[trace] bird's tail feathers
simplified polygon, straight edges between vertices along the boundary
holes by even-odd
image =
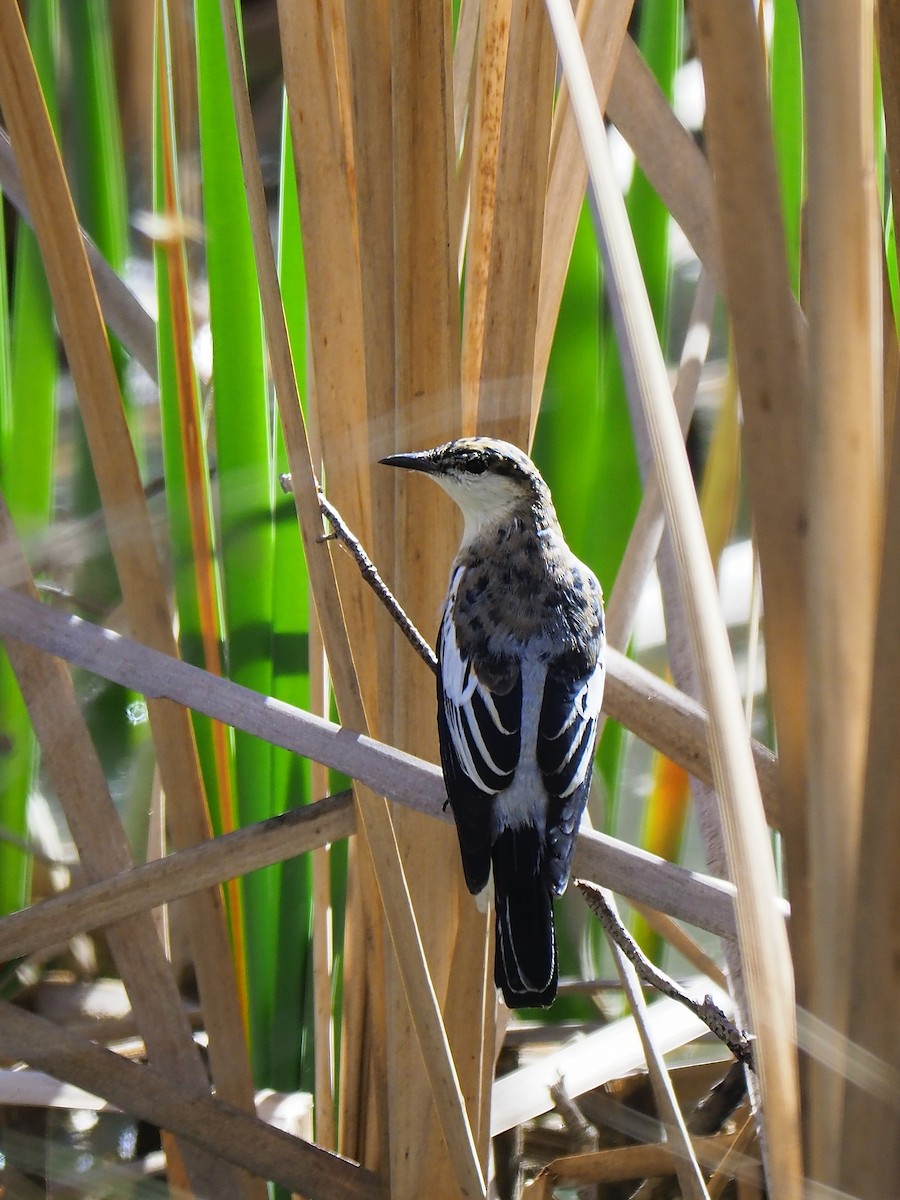
[[[504,830],[495,843],[492,850],[496,929],[495,984],[502,989],[507,1006],[513,1008],[549,1006],[556,997],[558,978],[558,967],[552,899],[541,872],[541,839],[536,828],[531,826]]]

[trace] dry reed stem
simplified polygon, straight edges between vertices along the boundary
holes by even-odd
[[[900,851],[900,741],[897,737],[895,699],[900,678],[900,646],[896,634],[896,600],[900,586],[900,422],[891,422],[887,459],[890,465],[885,492],[885,510],[874,648],[869,734],[860,831],[857,883],[851,901],[852,988],[847,1033],[854,1048],[849,1051],[849,1072],[840,1150],[842,1171],[838,1186],[863,1196],[890,1196],[900,1175],[900,1147],[895,1119],[885,1119],[891,1108],[883,1092],[855,1076],[853,1059],[871,1057],[885,1077],[897,1080],[900,1069],[900,1043],[893,1000],[900,992],[900,958],[897,953],[897,914],[900,909],[900,873],[896,870]],[[895,153],[900,152],[900,14],[890,5],[879,5],[880,47],[892,189],[900,185]]]
[[[900,197],[900,156],[897,151],[900,144],[900,13],[893,5],[885,4],[877,7],[877,45],[883,103],[891,194],[895,197]]]
[[[493,1089],[492,1135],[503,1132],[551,1110],[555,1106],[550,1090],[561,1080],[567,1094],[573,1099],[613,1079],[642,1068],[644,1061],[643,1049],[633,1020],[629,1017],[616,1021],[593,1033],[577,1035],[562,1046],[540,1056],[495,1081]],[[666,997],[655,1001],[648,1006],[647,1021],[651,1035],[661,1053],[668,1053],[708,1032],[707,1026],[679,1002]],[[705,980],[702,989],[688,988],[688,993],[700,1000],[710,989]],[[716,993],[714,1000],[726,1010],[730,1002],[726,994]]]
[[[84,873],[90,882],[131,869],[133,863],[125,832],[111,797],[65,662],[8,638],[5,645],[42,752],[43,767],[65,815]],[[198,1097],[209,1092],[209,1082],[182,1008],[176,982],[165,956],[151,915],[148,910],[109,930],[108,943],[153,1062]],[[5,576],[16,576],[22,592],[38,604],[36,591],[15,535],[5,502],[0,495],[0,562]],[[226,1186],[242,1190],[239,1178],[191,1146],[184,1146],[180,1157],[196,1190]],[[50,927],[51,941],[58,944],[60,935]]]
[[[111,355],[67,183],[41,93],[18,8],[12,0],[0,3],[0,95],[52,294],[57,319],[77,393],[105,515],[109,537],[131,626],[141,640],[170,654],[177,655],[164,584]],[[253,1093],[222,898],[218,891],[196,893],[185,909],[199,986],[210,1033],[210,1053],[214,1079],[222,1095],[249,1108]],[[164,788],[180,802],[170,808],[170,823],[176,845],[188,846],[209,837],[209,821],[189,716],[184,709],[162,700],[149,702],[151,726]]]
[[[486,1195],[485,1183],[469,1114],[456,1065],[430,975],[422,966],[425,956],[409,893],[399,894],[382,890],[382,902],[390,931],[411,1022],[407,1036],[401,1042],[408,1047],[416,1046],[423,1059],[425,1077],[449,1157],[455,1184],[463,1194],[476,1197]],[[375,861],[391,853],[398,854],[397,842],[387,843],[385,829],[367,829]],[[403,1146],[408,1133],[399,1133],[391,1127],[392,1193],[398,1142]],[[390,1012],[388,1053],[397,1044],[390,1041]],[[442,1178],[447,1182],[446,1163]],[[461,1059],[461,1065],[469,1065],[466,1059]],[[365,809],[361,807],[361,815],[365,820]],[[392,1101],[391,1116],[396,1112]]]
[[[643,172],[687,237],[701,262],[719,289],[723,286],[717,215],[709,165],[694,139],[677,118],[649,68],[631,38],[626,38],[607,104],[607,113],[631,147]]]
[[[0,959],[29,955],[83,931],[105,926],[150,908],[179,899],[202,887],[217,884],[352,835],[356,827],[349,792],[277,816],[202,844],[64,893],[7,916],[0,921]],[[589,880],[600,880],[634,903],[646,903],[723,937],[735,937],[732,886],[684,869],[593,830],[579,835],[575,860],[576,873]],[[440,805],[440,781],[435,769],[414,760],[403,765],[407,782],[393,785],[401,803],[415,802],[422,812],[449,822]],[[380,753],[391,763],[390,749],[373,743],[370,751],[376,772]]]
[[[544,7],[515,0],[482,8],[475,112],[473,161],[477,167],[470,185],[470,246],[467,260],[462,362],[463,430],[476,429],[526,446],[530,430],[530,385],[541,257],[541,242],[555,73],[555,54]],[[491,921],[458,889],[459,927],[449,977],[460,980],[467,969],[472,991],[462,988],[456,1045],[471,1058],[473,1087],[470,1105],[484,1162],[488,1153],[490,1083],[493,1071],[495,993],[491,968]],[[464,1010],[470,1008],[472,994],[484,1018],[484,1035],[479,1041],[466,1034]],[[480,946],[480,955],[465,967],[471,946]]]
[[[424,1073],[458,1185],[465,1195],[483,1196],[485,1187],[471,1123],[454,1057],[428,967],[410,895],[405,885],[406,880],[401,867],[398,881],[383,882],[380,870],[385,862],[402,864],[387,804],[382,801],[386,822],[380,815],[373,821],[371,806],[364,802],[359,805],[359,816],[366,831],[377,873],[382,902],[412,1023],[410,1028],[424,1063]],[[396,1152],[396,1141],[392,1140],[391,1151]]]
[[[268,336],[293,483],[319,621],[328,654],[338,706],[348,723],[363,733],[367,725],[328,551],[317,550],[313,529],[321,522],[312,516],[315,488],[309,448],[299,404],[265,211],[265,203],[233,18],[226,0],[223,4],[232,87]],[[371,850],[383,906],[423,1056],[435,1109],[464,1191],[482,1195],[484,1185],[457,1076],[423,950],[387,802],[360,786],[356,791],[361,829]],[[345,233],[356,221],[341,193],[349,151],[345,132],[337,122],[339,73],[332,75],[316,48],[322,33],[311,10],[279,3],[279,13],[305,234],[314,241],[316,221],[336,254],[335,238],[322,207],[324,193],[308,186],[308,167],[331,167],[331,201],[346,212]],[[354,278],[358,289],[358,266],[351,260],[341,286],[351,288],[351,295],[325,286],[315,301],[310,290],[310,318],[319,416],[341,405],[341,388],[352,381],[347,373],[361,369]],[[356,476],[347,483],[356,508],[365,507],[366,489]],[[331,277],[337,267],[335,261],[321,264],[320,280]],[[350,458],[369,453],[357,443]],[[323,426],[324,444],[337,433]],[[307,265],[311,280],[316,274],[308,256]],[[362,626],[364,606],[355,611]],[[335,357],[335,342],[345,358]],[[340,52],[340,37],[331,46]],[[340,477],[341,461],[334,461]]]
[[[381,0],[373,4],[346,5],[352,128],[366,383],[366,427],[370,441],[389,449],[394,446],[395,401],[393,285],[393,243],[392,106],[390,4]],[[374,466],[370,474],[370,551],[376,562],[391,563],[395,547],[395,480],[391,472]],[[380,668],[363,681],[363,687],[373,692],[374,702],[366,701],[373,732],[385,740],[392,740],[389,722],[393,696],[392,671]],[[395,626],[376,604],[374,633],[379,662],[383,667],[392,660]],[[383,963],[379,963],[366,991],[376,994],[384,992]],[[369,447],[371,461],[379,458]],[[318,399],[310,411],[319,412]]]
[[[725,382],[721,404],[708,450],[699,497],[699,505],[711,561],[718,568],[722,550],[733,528],[737,500],[738,422],[735,372],[730,366]],[[669,668],[674,682],[684,693],[699,697],[700,687],[692,649],[689,623],[680,595],[677,566],[670,537],[664,535],[657,564],[666,630]],[[705,862],[713,875],[729,877],[729,869],[718,798],[708,785],[693,781],[691,788],[694,815],[704,848]],[[737,945],[730,943],[723,947],[729,974],[730,990],[743,1020],[747,1020],[747,1007],[742,960]]]
[[[393,450],[430,446],[461,433],[459,295],[454,196],[456,153],[452,87],[452,37],[449,7],[439,0],[400,0],[392,6],[391,36],[393,139],[395,421]],[[492,1027],[483,1029],[479,999],[485,976],[484,920],[473,906],[460,903],[467,893],[458,865],[458,845],[452,828],[440,829],[436,839],[418,813],[397,812],[397,834],[438,997],[442,1004],[471,1128],[477,1130],[482,1099],[481,1042],[493,1039]],[[425,1102],[417,1050],[408,1033],[419,1017],[411,1004],[409,1012],[389,974],[388,1070],[391,1137],[391,1191],[401,1200],[422,1195],[456,1197],[459,1193],[458,1147],[443,1147],[433,1115]],[[447,498],[428,482],[395,475],[394,589],[414,622],[430,630],[446,587],[448,566],[457,547],[458,518]],[[395,636],[393,661],[388,665],[393,686],[392,743],[428,757],[438,754],[432,681],[411,670],[405,646]],[[429,856],[421,855],[424,837],[429,839]]]
[[[900,13],[891,5],[879,3],[877,35],[885,137],[892,201],[894,214],[900,201]],[[900,387],[900,350],[887,269],[886,258],[883,262],[884,413],[885,475],[889,473],[898,391]],[[893,224],[896,234],[897,222],[895,217]]]
[[[222,5],[231,80],[260,281],[269,351],[293,482],[293,488],[316,613],[327,652],[337,703],[346,723],[363,731],[367,722],[332,559],[317,543],[321,525],[312,456],[303,419],[268,228],[268,215],[239,50],[234,9],[226,3]],[[308,140],[300,146],[294,141],[294,160],[307,149],[330,159],[329,186],[339,189],[349,148],[327,109],[309,112]],[[369,937],[378,901],[371,871],[365,869],[353,878],[344,939],[351,963],[353,948]],[[359,1012],[366,1013],[366,978],[380,973],[383,956],[378,945],[372,955],[357,955],[359,987],[344,990],[347,1004],[344,1046],[350,1055],[355,1035],[350,1004],[356,1000]],[[315,296],[314,311],[335,317],[333,306],[347,304],[359,320],[352,295]],[[314,372],[310,389],[311,419],[315,421],[321,412],[317,385],[321,380],[333,388],[337,380]],[[337,84],[318,55],[316,67],[326,73],[321,96],[334,104]],[[388,818],[378,800],[359,788],[356,803],[372,807],[375,820]],[[309,327],[310,359],[315,363],[316,351],[328,346],[327,334]],[[297,104],[293,54],[286,66],[290,95]],[[350,373],[359,368],[359,357],[344,345],[350,356],[340,369]],[[348,1085],[342,1110],[349,1117],[354,1088]],[[369,849],[363,844],[358,850],[358,859],[367,866]],[[288,32],[303,42],[304,27],[292,26]],[[352,905],[362,883],[364,894],[362,904]],[[351,271],[345,286],[349,293],[357,276]],[[320,274],[325,267],[313,254],[313,261]],[[320,216],[314,211],[303,216],[311,222]],[[383,1166],[382,1159],[373,1159],[370,1165]],[[360,841],[366,837],[364,821]],[[298,120],[295,108],[293,131]]]
[[[740,696],[695,492],[622,198],[614,184],[606,137],[574,19],[566,4],[547,0],[577,113],[601,221],[604,258],[621,311],[621,319],[653,446],[703,690],[710,713],[711,749],[732,876],[737,886],[737,911],[762,1086],[772,1191],[775,1198],[798,1196],[802,1182],[792,971],[784,922],[777,905],[778,889],[761,799],[744,726]]]
[[[809,964],[806,829],[806,734],[805,663],[806,583],[804,569],[808,512],[805,490],[806,452],[804,417],[808,384],[803,321],[790,287],[769,111],[768,90],[753,12],[740,7],[695,0],[694,25],[706,85],[708,146],[715,179],[715,198],[724,259],[725,295],[732,321],[744,421],[742,436],[743,456],[760,560],[766,616],[767,677],[779,742],[784,804],[783,830],[794,916],[792,942],[799,998],[804,999]]]
[[[367,1019],[371,1025],[371,1013],[367,1004],[368,990],[365,961],[368,956],[367,930],[364,921],[349,921],[345,920],[343,946],[343,973],[349,978],[364,981],[360,985],[344,990],[340,1017],[342,1029],[346,1029],[355,1052],[341,1053],[338,1068],[340,1100],[338,1115],[338,1150],[349,1154],[352,1146],[354,1156],[364,1163],[378,1163],[387,1161],[387,1150],[372,1153],[366,1149],[366,1107],[363,1095],[364,1075],[371,1057],[365,1054]],[[346,910],[361,904],[357,894],[362,884],[362,865],[364,861],[364,848],[359,839],[352,839],[347,852]],[[382,1029],[381,1044],[385,1040]]]
[[[606,608],[606,631],[609,644],[618,649],[626,649],[630,639],[640,597],[657,554],[664,526],[664,516],[658,478],[652,467],[646,477],[640,505]],[[703,268],[696,288],[673,395],[682,430],[685,436],[694,410],[701,373],[708,353],[715,292],[710,274]]]
[[[384,1194],[379,1180],[369,1172],[351,1162],[263,1122],[255,1116],[208,1095],[199,1096],[176,1085],[155,1067],[135,1064],[44,1019],[5,1003],[0,1006],[0,1055],[15,1061],[24,1060],[56,1077],[104,1098],[120,1109],[180,1135],[184,1142],[200,1148],[211,1161],[229,1165],[229,1174],[200,1194],[225,1198],[234,1196],[235,1165],[265,1179],[270,1179],[313,1200],[379,1200]]]
[[[483,264],[485,282],[476,425],[479,431],[528,448],[531,429],[531,397],[543,246],[544,218],[556,72],[555,46],[544,6],[531,0],[513,0],[510,15],[508,58],[503,95],[495,190],[492,200],[491,233],[488,260]],[[484,199],[480,194],[472,199],[476,212]]]
[[[340,770],[400,803],[437,815],[446,794],[439,768],[337,725],[161,654],[121,636],[60,613],[10,591],[0,590],[0,633],[31,644],[144,694],[161,694],[282,747]],[[726,936],[734,936],[731,884],[703,878],[602,834],[580,834],[575,866],[583,877],[604,879],[614,890],[643,900],[682,919]],[[620,705],[644,714],[641,722],[631,721],[628,727],[645,726],[658,750],[711,778],[706,748],[706,718],[701,708],[620,655],[609,655],[615,676],[616,688],[628,703]],[[774,775],[777,763],[763,747],[758,747],[758,766]],[[655,736],[667,723],[673,738]]]
[[[646,1027],[646,1002],[634,967],[620,946],[613,946],[613,957],[641,1037],[657,1109],[675,1149],[676,1170],[682,1195],[706,1198],[705,1186],[665,1063]],[[618,638],[617,645],[627,645],[633,613],[624,612],[630,605],[619,598],[630,589],[633,599],[656,553],[663,530],[663,511],[658,479],[652,465],[646,464],[650,484],[645,489],[639,518],[631,535],[611,599],[613,635]],[[709,272],[704,269],[698,285],[673,398],[683,437],[686,432],[694,406],[700,373],[709,345],[709,330],[715,293]],[[654,509],[658,515],[643,546],[637,541],[644,533],[644,526]],[[627,40],[620,61],[620,74],[631,43]],[[670,641],[678,624],[669,624]],[[610,910],[617,917],[614,900]],[[604,892],[608,904],[613,899]]]
[[[137,867],[109,865],[96,879],[0,919],[0,959],[7,961],[59,943],[83,931],[104,927],[179,899],[203,887],[215,885],[353,835],[355,828],[351,794],[347,791],[179,852],[175,851]]]
[[[468,181],[469,207],[467,261],[463,307],[461,363],[462,395],[462,431],[471,435],[478,427],[478,410],[482,379],[485,320],[491,264],[491,247],[494,229],[501,133],[504,129],[503,114],[513,0],[484,0],[478,28],[470,177]]]
[[[884,471],[885,477],[890,469],[889,456],[893,433],[893,426],[897,404],[897,394],[900,387],[900,344],[894,319],[893,306],[885,260],[881,262],[884,268],[882,283],[883,300],[882,313],[883,362],[882,367],[884,450],[885,456]]]
[[[476,137],[476,91],[478,80],[476,48],[481,19],[481,0],[461,0],[457,22],[453,61],[454,158],[456,172],[451,172],[450,183],[451,243],[456,251],[458,280],[462,281],[469,223],[472,175]]]
[[[315,1056],[314,1066],[315,1130],[317,1143],[329,1149],[337,1149],[337,1141],[334,1081],[334,1051],[335,1047],[332,1005],[333,976],[330,841],[315,848],[312,855],[313,989]],[[327,714],[330,698],[326,660],[317,621],[312,618],[309,641],[311,711],[323,717]],[[310,781],[313,796],[327,793],[328,770],[314,761],[310,766]]]
[[[233,100],[259,278],[268,349],[292,479],[292,488],[314,601],[328,657],[332,681],[339,705],[348,710],[345,720],[362,728],[365,724],[359,685],[344,621],[343,609],[330,554],[320,544],[322,528],[316,477],[294,369],[268,225],[268,214],[240,59],[233,11],[222,5]]]
[[[390,3],[346,5],[347,39],[354,172],[355,194],[366,378],[366,427],[372,461],[371,439],[387,447],[394,446],[393,209],[391,35]],[[350,937],[359,953],[353,989],[345,989],[342,1022],[342,1074],[359,1079],[361,1086],[341,1108],[342,1145],[355,1151],[372,1131],[376,1131],[377,1162],[389,1163],[388,1127],[382,1116],[387,1108],[387,1078],[384,1061],[387,1030],[386,964],[383,922],[374,874],[367,849],[362,847],[349,863],[356,876],[345,922],[345,938]],[[394,655],[395,626],[376,604],[374,631],[378,665],[370,663],[362,684],[375,699],[367,705],[374,732],[388,741],[392,738],[393,673],[389,666]],[[371,545],[379,563],[391,562],[395,543],[395,482],[391,473],[375,467],[370,474]]]
[[[370,848],[361,838],[351,844],[347,867],[355,869],[356,900],[363,919],[348,922],[345,915],[344,944],[344,973],[347,978],[348,951],[348,934],[354,938],[360,955],[359,988],[364,1006],[358,1065],[348,1060],[357,1057],[352,1043],[342,1039],[352,1036],[353,1026],[344,1024],[356,1007],[356,999],[345,1000],[341,1023],[342,1043],[349,1049],[346,1055],[342,1053],[341,1070],[352,1074],[356,1072],[365,1085],[360,1093],[361,1107],[358,1113],[348,1112],[341,1103],[339,1134],[339,1148],[351,1145],[340,1140],[353,1121],[362,1121],[362,1141],[357,1142],[361,1148],[371,1143],[378,1146],[377,1155],[370,1160],[368,1153],[364,1161],[389,1162],[389,1126],[386,1117],[386,1081],[387,1007],[386,984],[387,955],[390,950],[379,898],[378,882]],[[345,912],[352,912],[348,902]]]
[[[640,1038],[658,1118],[665,1129],[667,1142],[671,1144],[681,1193],[685,1200],[709,1200],[687,1127],[660,1049],[649,1026],[647,1004],[635,966],[628,959],[620,946],[609,937],[610,950]],[[614,898],[608,891],[602,889],[604,902],[621,924]]]
[[[104,318],[108,326],[153,381],[157,381],[157,364],[155,323],[131,290],[109,264],[82,228],[80,235],[86,251]],[[27,224],[32,225],[30,213],[25,200],[21,179],[7,134],[0,129],[0,182],[4,195]]]
[[[475,103],[475,91],[477,79],[473,58],[469,73],[469,95],[465,114],[466,122],[458,152],[455,178],[451,182],[451,233],[452,245],[457,249],[457,277],[461,283],[464,277],[465,257],[470,215],[471,181],[476,110]]]
[[[808,849],[810,866],[811,945],[814,964],[810,1009],[840,1035],[846,1034],[852,991],[872,985],[865,977],[851,983],[853,898],[857,885],[859,837],[872,691],[872,658],[881,531],[883,448],[881,259],[872,116],[874,7],[871,0],[846,0],[829,5],[827,15],[813,5],[803,17],[808,179],[805,305],[809,320],[810,389],[808,506],[810,515],[808,559],[807,690]],[[844,1071],[812,1062],[809,1114],[809,1172],[818,1183],[838,1187],[843,1172],[840,1161]]]
[[[338,1067],[350,1063],[352,1055],[344,1055],[341,1064],[337,1064],[333,994],[333,916],[331,906],[331,842],[316,848],[312,855],[313,993],[315,1041],[314,1082],[315,1095],[314,1124],[318,1143],[343,1153],[344,1114],[355,1119],[354,1092],[350,1073],[338,1083]],[[383,973],[384,946],[380,940],[372,945],[373,955],[381,960],[372,968],[356,969],[361,957],[353,954],[361,938],[382,927],[375,915],[368,921],[348,921],[346,913],[355,900],[349,885],[345,890],[345,909],[342,969],[347,979],[359,979],[364,985],[379,969]],[[327,657],[314,602],[309,609],[310,710],[325,718],[330,712],[332,694]],[[362,1028],[362,1017],[373,990],[363,985],[344,990],[339,1020],[342,1035],[353,1045],[356,1029]],[[378,891],[367,850],[361,839],[352,839],[347,856],[347,880],[359,886],[358,862],[366,863],[368,895],[377,903]],[[307,372],[307,409],[310,421],[309,435],[317,463],[321,461],[314,373]],[[320,763],[310,762],[310,781],[314,795],[327,793],[328,772]],[[345,1101],[338,1109],[336,1087]],[[309,326],[304,333],[307,353],[309,349]]]
[[[353,166],[349,129],[340,118],[348,102],[346,29],[336,4],[327,4],[319,11],[307,5],[297,7],[280,0],[278,8],[295,168],[297,172],[308,291],[309,349],[315,383],[316,416],[324,466],[333,496],[350,523],[364,539],[371,535],[370,472],[372,458],[366,427],[366,380],[355,194],[351,185]],[[251,215],[258,265],[265,274],[267,337],[277,339],[279,358],[272,366],[279,398],[285,385],[293,409],[298,384],[287,383],[289,348],[275,309],[280,307],[268,230],[263,228],[264,195],[245,86],[232,67],[232,93],[237,103],[245,179],[252,183]],[[374,662],[371,603],[354,574],[339,559],[336,565],[346,631],[358,662]],[[317,605],[339,705],[347,706],[345,667],[333,660],[338,649],[329,636],[328,595],[318,594]],[[310,457],[306,451],[300,487],[307,489]],[[351,690],[364,689],[367,708],[373,704],[365,683],[360,677]],[[339,657],[350,662],[347,649]],[[321,581],[314,578],[314,596]]]
[[[543,232],[541,273],[534,352],[530,428],[533,435],[540,407],[553,339],[578,220],[582,207],[587,179],[587,169],[577,127],[571,110],[567,84],[563,78],[554,112]],[[581,0],[578,7],[578,19],[601,110],[605,108],[623,41],[635,0]]]
[[[678,1152],[669,1142],[655,1145],[628,1146],[614,1149],[558,1158],[547,1164],[533,1182],[523,1191],[523,1200],[538,1200],[545,1195],[551,1200],[554,1187],[585,1185],[592,1183],[617,1183],[676,1174]],[[735,1141],[735,1135],[723,1134],[707,1137],[694,1138],[691,1143],[697,1159],[705,1169],[717,1170],[731,1151]],[[744,1168],[757,1168],[757,1160],[745,1160]],[[733,1174],[739,1174],[740,1163],[733,1163]],[[546,1180],[550,1182],[550,1191],[542,1191]]]
[[[369,452],[366,442],[366,383],[355,197],[349,179],[354,155],[349,130],[340,113],[350,111],[347,34],[343,14],[334,3],[320,9],[278,3],[278,15],[303,231],[308,294],[309,354],[314,384],[310,391],[325,468],[348,513],[355,513],[361,529],[370,530]],[[375,704],[370,676],[360,677],[356,663],[374,661],[372,604],[343,562],[335,563],[313,543],[321,522],[313,512],[314,470],[302,418],[268,237],[268,219],[246,90],[238,74],[234,17],[222,5],[229,34],[229,52],[246,178],[252,179],[251,217],[263,285],[267,334],[316,611],[328,658],[336,701],[344,723],[364,733],[368,727],[368,712]],[[382,861],[376,864],[380,887],[404,896],[406,887],[386,804],[360,787],[355,793],[361,813],[360,838],[367,843],[372,822],[382,837]],[[352,942],[356,924],[369,925],[379,904],[370,872],[363,870],[353,893],[362,902],[348,907],[345,933]],[[358,959],[362,1012],[373,995],[377,1004],[383,957],[376,953]],[[349,1019],[343,1045],[345,1054],[362,1053],[353,1043],[358,1034]],[[371,848],[375,860],[379,852],[365,844],[361,851],[363,861]],[[386,1163],[372,1159],[369,1165],[384,1171]],[[298,497],[296,465],[302,464]],[[375,988],[365,985],[374,976]]]
[[[182,851],[171,852],[165,858],[66,892],[0,920],[0,958],[7,959],[40,951],[80,932],[111,924],[153,907],[182,898],[193,891],[274,864],[352,834],[356,830],[349,793],[343,793]],[[688,871],[593,830],[579,835],[574,863],[577,874],[588,880],[599,880],[634,903],[643,903],[724,937],[733,938],[736,932],[732,886],[722,881]],[[408,784],[394,789],[402,795],[411,791],[419,780],[416,798],[421,811],[448,822],[436,797],[429,806],[423,799],[430,787],[440,787],[433,768],[407,763],[403,774],[409,776]],[[376,764],[379,752],[375,742],[371,750]]]
[[[343,977],[356,981],[353,987],[343,988],[340,1017],[343,1051],[338,1064],[340,1102],[338,1115],[337,1150],[374,1167],[389,1161],[386,1129],[379,1116],[386,1106],[385,1072],[371,1069],[385,1043],[385,979],[386,949],[378,886],[370,850],[363,837],[351,839],[347,856],[347,881],[343,935]],[[307,368],[307,407],[311,447],[318,448],[320,443],[314,372]],[[376,1149],[366,1149],[373,1128],[380,1129],[383,1137],[371,1143]],[[314,449],[314,460],[321,469],[321,452]],[[306,346],[308,363],[310,335],[307,324]],[[375,1081],[366,1088],[363,1082],[370,1077]],[[319,638],[321,631],[316,617],[315,626]],[[351,20],[347,38],[354,28]]]

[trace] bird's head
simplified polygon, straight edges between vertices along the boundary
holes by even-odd
[[[554,519],[548,488],[536,467],[525,453],[510,443],[486,437],[460,438],[425,451],[392,455],[380,460],[383,464],[418,471],[429,475],[449,494],[462,511],[465,519],[464,545],[489,527],[515,515],[538,521]]]

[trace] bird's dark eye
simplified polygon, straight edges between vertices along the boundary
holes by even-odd
[[[474,475],[479,475],[485,472],[487,466],[486,462],[481,459],[474,459],[466,463],[465,468],[466,473]]]

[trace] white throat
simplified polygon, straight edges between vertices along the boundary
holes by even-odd
[[[464,528],[461,549],[465,547],[485,529],[500,522],[521,507],[523,500],[521,487],[512,479],[490,473],[485,473],[478,476],[462,477],[451,475],[433,475],[435,480],[457,504],[464,516]]]

